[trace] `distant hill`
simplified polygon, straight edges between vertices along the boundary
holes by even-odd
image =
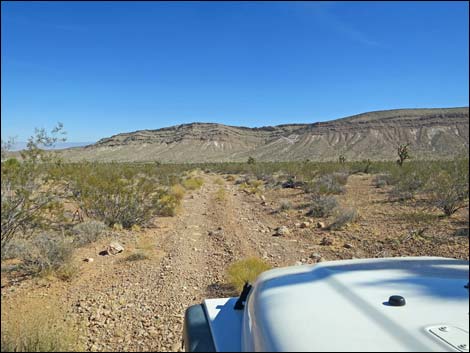
[[[462,108],[430,109],[402,109],[370,112],[330,121],[310,124],[292,124],[254,128],[240,127],[211,123],[191,123],[154,130],[143,130],[115,135],[101,140],[92,145],[62,150],[63,157],[71,160],[126,161],[199,162],[246,161],[249,156],[261,161],[311,160],[316,161],[337,160],[341,153],[349,160],[395,160],[397,145],[409,142],[412,156],[417,159],[446,159],[469,151],[469,107]]]

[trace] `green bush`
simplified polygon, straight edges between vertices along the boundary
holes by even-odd
[[[31,137],[28,143],[28,150],[24,151],[21,163],[15,159],[9,159],[1,164],[1,249],[5,248],[14,237],[35,230],[54,226],[61,217],[62,208],[60,207],[59,200],[61,195],[60,188],[56,185],[49,183],[49,173],[44,167],[45,163],[60,163],[50,158],[44,151],[39,149],[38,145],[41,141],[46,144],[55,140],[42,141],[46,138],[42,135],[35,138]],[[2,257],[4,252],[2,249]]]
[[[426,188],[430,195],[430,199],[432,204],[443,211],[446,216],[450,216],[460,209],[466,206],[468,202],[469,192],[469,170],[468,161],[464,160],[454,161],[454,164],[447,170],[441,171],[430,179]]]
[[[158,200],[156,204],[156,212],[158,215],[165,216],[175,216],[179,205],[181,200],[177,198],[178,197],[172,194],[162,194],[160,198]]]
[[[81,165],[80,169],[69,174],[68,187],[71,192],[71,196],[89,218],[100,220],[109,226],[120,224],[126,229],[131,228],[134,224],[145,225],[156,213],[159,207],[159,200],[166,191],[157,184],[151,177],[144,175],[133,175],[133,172],[117,165],[112,168],[102,165],[87,163]]]

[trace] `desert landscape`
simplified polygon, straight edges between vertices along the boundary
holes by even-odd
[[[420,351],[468,352],[470,346],[468,329],[470,112],[469,107],[469,1],[15,1],[3,0],[1,5],[1,289],[1,352],[75,352]]]
[[[262,162],[251,156],[244,162],[166,164],[162,163],[74,161],[58,158],[62,154],[43,150],[34,145],[17,160],[6,152],[2,168],[2,345],[37,350],[140,351],[181,351],[183,315],[186,308],[207,298],[237,296],[244,280],[252,281],[264,269],[317,263],[330,260],[406,256],[436,256],[469,260],[468,158],[462,156],[444,160],[410,160],[413,150],[405,143],[389,153],[400,161],[350,161],[338,151],[337,161],[323,162],[314,161]],[[460,148],[468,148],[468,139]],[[463,125],[468,124],[468,114]]]

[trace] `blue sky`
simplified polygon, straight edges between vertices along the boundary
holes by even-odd
[[[2,137],[15,136],[22,142],[38,127],[51,129],[57,121],[63,122],[70,142],[94,141],[117,133],[156,128],[197,121],[222,123],[232,125],[257,126],[324,121],[368,111],[399,108],[468,106],[469,84],[469,2],[156,2],[2,2],[1,81],[1,117]]]

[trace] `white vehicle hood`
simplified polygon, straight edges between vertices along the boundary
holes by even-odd
[[[316,265],[291,267],[267,271],[258,278],[247,300],[247,306],[244,311],[233,311],[234,298],[210,300],[205,302],[217,350],[262,351],[468,351],[469,303],[468,288],[469,262],[451,259],[430,257],[412,257],[324,262]],[[388,298],[393,295],[399,295],[406,299],[406,305],[398,307],[388,305]]]

